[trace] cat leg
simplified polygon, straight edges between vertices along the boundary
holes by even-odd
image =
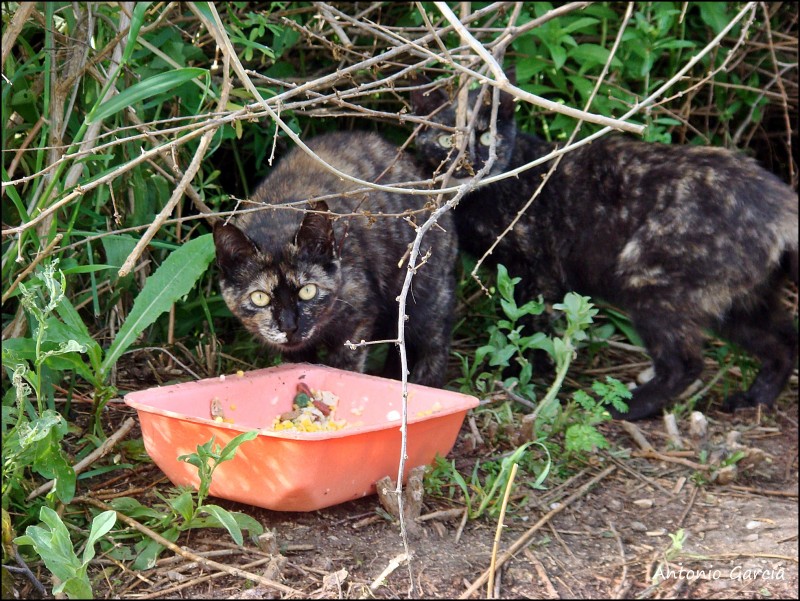
[[[654,324],[651,316],[648,325],[637,325],[637,320],[633,320],[637,331],[642,338],[653,361],[655,375],[650,381],[634,389],[632,398],[628,401],[629,411],[623,414],[609,407],[612,418],[633,421],[655,415],[672,399],[685,390],[701,373],[703,368],[702,349],[703,338],[700,327],[693,323],[676,324],[679,318],[675,315],[667,316],[662,315]]]
[[[391,344],[387,350],[386,358],[381,375],[383,377],[397,380],[401,380],[401,359],[398,346],[395,344]]]
[[[446,277],[433,286],[432,294],[421,298],[415,298],[415,303],[408,308],[409,318],[405,330],[410,376],[410,381],[419,384],[439,388],[443,387],[446,381],[455,302],[454,287],[455,283]]]
[[[791,319],[785,316],[774,316],[780,310],[777,296],[773,294],[767,303],[752,311],[733,310],[728,314],[719,331],[725,337],[738,344],[761,361],[761,368],[748,391],[734,393],[725,400],[722,408],[727,411],[733,411],[738,408],[761,404],[771,407],[785,385],[797,363],[797,352],[798,336]]]
[[[288,351],[282,353],[281,355],[284,362],[295,363],[319,363],[316,350],[312,346],[312,348],[294,352]]]

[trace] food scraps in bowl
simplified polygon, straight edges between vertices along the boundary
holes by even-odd
[[[275,418],[271,428],[273,431],[292,430],[297,430],[305,432],[332,431],[339,430],[347,426],[347,419],[335,419],[335,414],[339,399],[336,395],[329,391],[313,390],[303,382],[298,382],[292,410],[281,414]]]

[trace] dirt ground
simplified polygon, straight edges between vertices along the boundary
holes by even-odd
[[[796,376],[775,412],[760,416],[755,409],[732,414],[711,412],[707,438],[693,439],[687,423],[678,424],[687,450],[681,453],[672,450],[661,419],[637,423],[657,453],[646,457],[619,421],[603,425],[603,433],[613,442],[612,451],[597,454],[583,469],[559,481],[550,478],[547,491],[527,490],[527,500],[518,500],[505,517],[496,561],[501,564],[506,550],[515,544],[514,553],[496,571],[493,597],[511,598],[798,598],[798,454],[797,385]],[[249,542],[241,549],[217,530],[198,529],[179,541],[183,547],[274,580],[297,592],[290,593],[211,570],[165,552],[156,568],[139,574],[115,571],[114,579],[96,579],[97,597],[138,598],[450,598],[486,598],[485,577],[491,561],[497,520],[486,516],[463,524],[458,504],[426,498],[417,535],[409,540],[410,563],[402,561],[405,552],[398,524],[381,509],[377,495],[314,512],[282,513],[215,499],[220,505],[252,515],[270,531],[282,555],[276,559]],[[739,471],[729,483],[698,482],[698,449],[706,449],[708,462],[738,444],[757,451],[738,463]],[[151,492],[138,497],[144,503],[156,501],[151,486],[165,491],[170,484],[156,466],[149,465],[134,471],[119,490],[142,488]],[[455,457],[465,473],[487,450],[468,443],[466,422],[450,458]],[[117,405],[109,414],[110,421],[121,421],[133,412]],[[732,429],[742,433],[737,443],[725,438]],[[682,530],[685,537],[672,539]]]
[[[688,423],[678,423],[685,451],[676,451],[660,418],[635,424],[654,449],[646,453],[619,421],[600,426],[613,446],[567,474],[552,474],[545,482],[546,490],[534,491],[520,476],[509,512],[505,515],[496,557],[493,598],[798,598],[798,395],[796,374],[773,412],[760,414],[754,408],[732,415],[711,410],[706,437],[693,437]],[[117,561],[98,557],[90,570],[97,598],[485,598],[498,519],[486,516],[462,522],[463,504],[434,498],[424,498],[416,535],[408,539],[411,562],[407,562],[398,522],[383,510],[375,495],[310,513],[276,512],[213,498],[212,502],[256,518],[275,537],[260,548],[248,539],[242,549],[222,530],[194,529],[177,541],[182,548],[279,583],[282,590],[200,565],[166,550],[154,569],[136,574]],[[116,496],[134,496],[147,506],[159,502],[156,491],[166,494],[171,485],[156,465],[145,463],[121,476],[118,471],[82,482],[79,492],[107,500]],[[476,461],[484,461],[491,450],[470,440],[470,429],[466,421],[451,455],[462,474],[469,474]],[[719,464],[720,455],[738,450],[746,452],[733,474],[703,472],[698,463]],[[121,404],[111,403],[106,412],[107,434],[136,412]],[[18,583],[21,599],[36,596],[26,583]],[[127,438],[141,438],[137,426]],[[740,432],[735,441],[729,433]],[[38,574],[46,582],[46,571]]]

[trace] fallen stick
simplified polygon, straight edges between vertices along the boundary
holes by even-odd
[[[390,560],[389,564],[387,566],[375,580],[369,585],[370,591],[374,592],[380,587],[385,585],[385,579],[408,560],[408,556],[406,553],[402,553]]]
[[[657,460],[666,462],[679,464],[698,471],[710,471],[715,466],[707,465],[703,465],[689,460],[682,457],[676,457],[660,453],[652,449],[648,450],[638,451],[631,452],[631,457],[639,457]]]
[[[627,421],[621,421],[621,425],[623,428],[643,451],[655,451],[654,447],[649,442],[640,429],[632,423]]]

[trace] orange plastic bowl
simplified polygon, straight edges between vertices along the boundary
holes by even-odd
[[[309,364],[287,364],[271,368],[128,393],[124,402],[138,411],[146,452],[175,485],[199,486],[197,468],[176,459],[181,455],[196,452],[197,446],[213,438],[222,447],[240,433],[260,429],[258,437],[242,444],[232,460],[220,464],[214,473],[210,495],[278,511],[312,511],[376,493],[375,482],[384,476],[397,477],[401,447],[402,388],[398,381]],[[475,397],[409,383],[407,414],[408,425],[406,475],[411,468],[432,463],[437,454],[445,456],[453,447],[467,410],[479,404]],[[291,410],[298,382],[305,382],[311,389],[331,391],[339,398],[335,419],[345,419],[348,425],[341,430],[309,433],[293,430],[271,431],[274,417]],[[211,401],[217,399],[225,421],[220,424],[211,417]]]

